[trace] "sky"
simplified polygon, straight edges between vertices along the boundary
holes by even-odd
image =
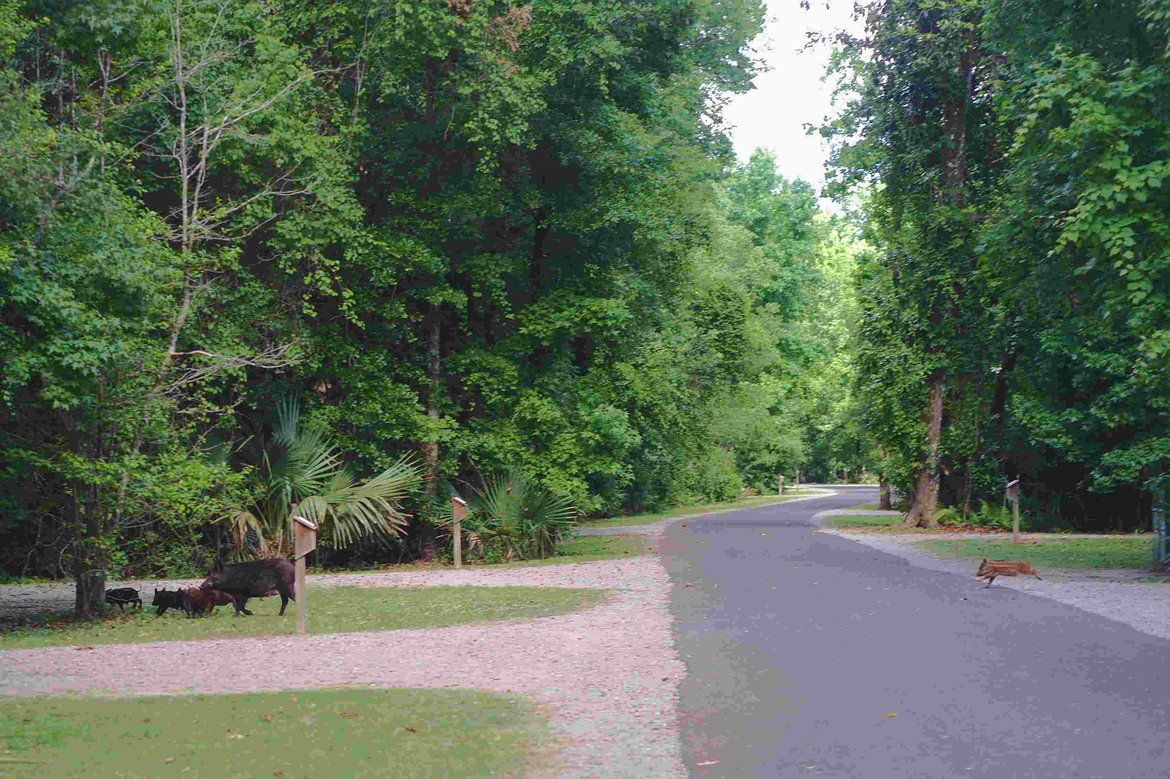
[[[820,190],[824,180],[824,166],[829,149],[819,136],[806,134],[805,124],[819,125],[832,110],[830,85],[821,80],[830,54],[826,45],[803,51],[808,29],[828,31],[841,28],[856,30],[859,25],[851,19],[853,2],[849,0],[832,0],[830,8],[826,9],[826,0],[812,0],[810,10],[801,9],[799,0],[767,0],[768,17],[764,33],[752,44],[770,69],[755,78],[755,89],[733,97],[723,113],[740,160],[746,160],[757,146],[769,149],[776,153],[778,170],[788,178],[803,178]]]

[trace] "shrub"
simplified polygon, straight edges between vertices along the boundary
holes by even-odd
[[[994,527],[1002,529],[1011,529],[1012,525],[1011,512],[1002,505],[983,502],[979,510],[969,515],[968,524],[987,527]]]
[[[703,502],[717,503],[735,500],[743,491],[744,483],[736,467],[734,455],[718,446],[712,446],[689,465],[686,480],[686,488]]]
[[[578,512],[568,499],[556,496],[517,470],[507,474],[498,474],[492,477],[470,503],[467,517],[463,523],[469,552],[490,561],[553,557],[558,542],[570,531]]]
[[[954,507],[948,507],[937,510],[936,515],[938,523],[943,526],[958,526],[966,524],[959,509]]]

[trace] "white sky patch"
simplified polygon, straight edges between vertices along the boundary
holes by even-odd
[[[853,1],[849,0],[831,0],[827,9],[825,0],[812,0],[810,10],[801,9],[799,0],[767,0],[768,15],[764,33],[753,44],[770,70],[755,77],[755,89],[744,94],[732,96],[723,113],[738,158],[745,162],[755,148],[765,148],[775,152],[779,171],[788,178],[801,178],[812,184],[819,192],[824,182],[824,166],[829,149],[819,135],[808,135],[805,125],[819,126],[827,116],[832,115],[831,85],[822,79],[831,54],[827,43],[805,50],[808,30],[831,32],[838,29],[860,30],[861,24],[852,20]]]

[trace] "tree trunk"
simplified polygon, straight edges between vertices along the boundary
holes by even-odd
[[[892,506],[890,488],[888,483],[883,475],[879,475],[879,510],[892,510]]]
[[[430,439],[424,443],[422,449],[424,460],[424,482],[426,494],[432,499],[436,496],[438,484],[439,444],[437,439],[440,416],[437,407],[441,375],[441,328],[439,305],[433,303],[429,317],[427,339],[427,375],[428,381],[426,414],[431,423]],[[420,556],[425,561],[433,561],[437,556],[436,536],[434,526],[424,520],[419,526]]]
[[[941,375],[936,375],[931,384],[929,396],[927,435],[927,456],[923,468],[920,472],[913,497],[911,507],[904,522],[905,527],[936,527],[940,478],[939,459],[943,411],[943,380]]]
[[[79,619],[90,619],[100,616],[104,609],[105,555],[101,537],[102,533],[99,508],[97,504],[97,486],[76,482],[74,488],[73,511],[77,531],[73,559],[73,570],[75,581],[75,616]]]

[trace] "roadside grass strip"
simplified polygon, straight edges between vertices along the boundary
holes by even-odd
[[[272,777],[283,779],[405,779],[409,777],[525,776],[537,764],[548,759],[549,732],[539,710],[522,697],[463,690],[397,689],[333,689],[276,693],[122,698],[40,698],[0,700],[0,777],[16,779],[95,777],[158,779],[201,777],[218,779]]]
[[[893,527],[900,524],[904,518],[900,515],[832,515],[824,518],[824,523],[831,527],[844,529],[853,528],[866,528]]]
[[[443,627],[466,623],[524,619],[565,614],[597,605],[607,598],[607,592],[599,589],[498,586],[355,587],[309,587],[309,633],[318,634]],[[140,611],[113,612],[111,616],[88,624],[59,620],[0,634],[0,649],[71,645],[116,644],[295,634],[295,606],[291,601],[284,617],[278,616],[280,601],[277,597],[250,600],[248,606],[256,615],[236,617],[230,607],[219,607],[212,615],[189,620],[181,612],[169,611],[160,617],[148,606]],[[143,592],[145,602],[149,604],[151,592]]]
[[[682,506],[663,512],[585,521],[579,525],[583,528],[593,528],[618,527],[651,524],[667,519],[759,507],[782,503],[819,494],[822,490],[813,490],[797,489],[786,493],[782,496],[775,495],[750,497],[728,502]]]
[[[1123,569],[1150,570],[1152,558],[1152,540],[1149,534],[1137,535],[1063,538],[1057,537],[1038,539],[1032,536],[1021,543],[1013,543],[1009,540],[957,539],[932,539],[915,542],[926,550],[943,556],[978,560],[985,557],[991,559],[1025,560],[1035,566],[1074,569]]]
[[[486,564],[472,564],[465,567],[471,568],[510,568],[555,565],[590,562],[627,558],[654,553],[656,549],[654,541],[643,536],[580,536],[567,539],[558,544],[556,555],[549,558]]]

